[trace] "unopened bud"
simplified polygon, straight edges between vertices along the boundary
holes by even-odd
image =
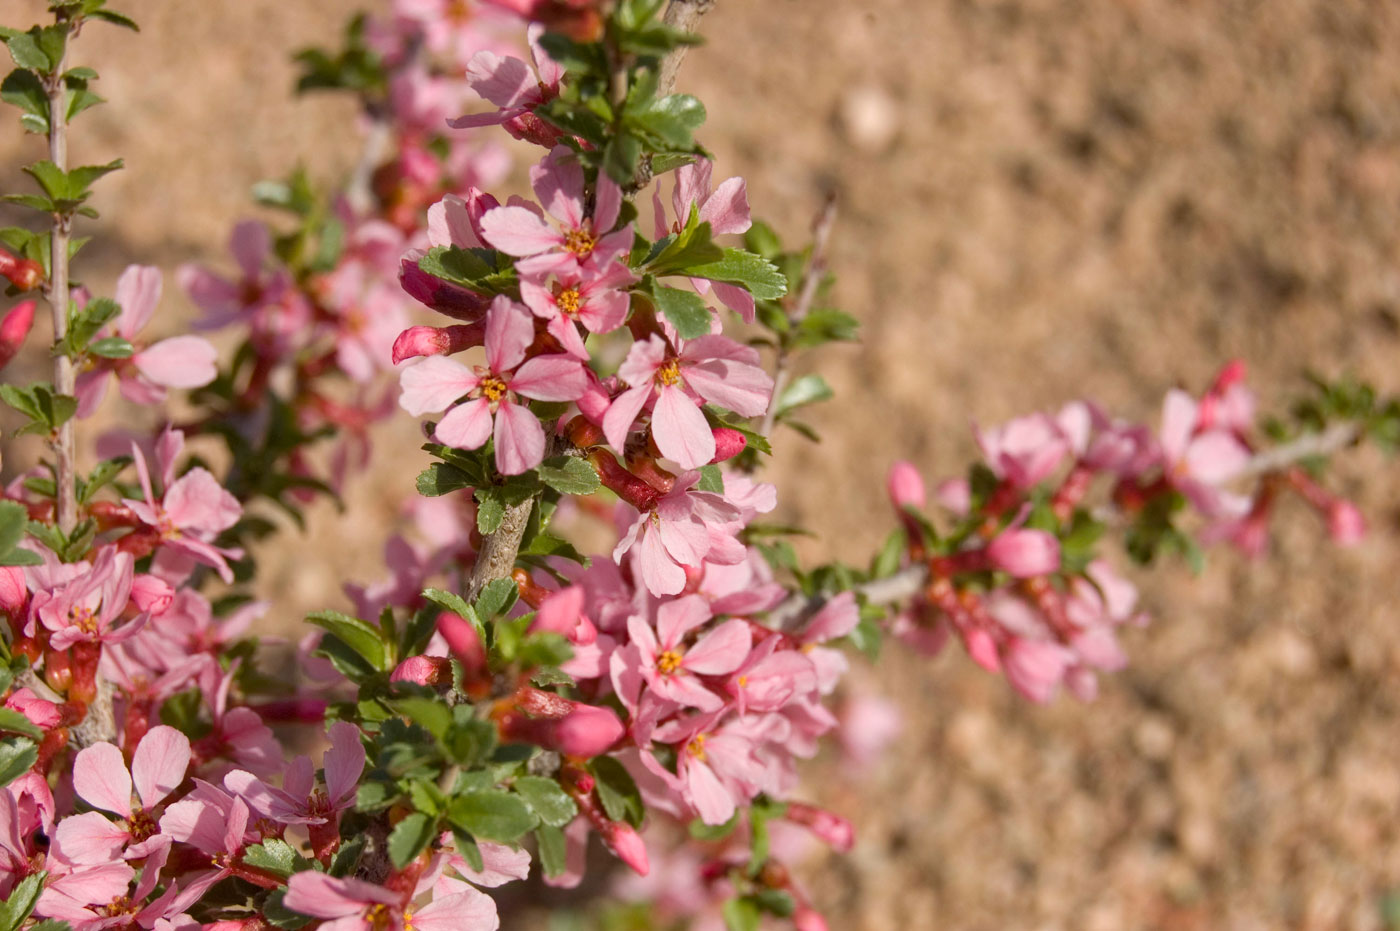
[[[7,278],[16,289],[22,292],[33,290],[43,282],[43,267],[34,261],[17,257],[0,249],[0,276]]]
[[[1356,545],[1366,534],[1366,522],[1361,512],[1352,502],[1342,499],[1337,499],[1328,507],[1327,514],[1328,533],[1334,543],[1344,546]]]
[[[980,666],[990,672],[999,672],[1001,665],[994,638],[986,631],[979,628],[971,628],[961,632],[965,647],[970,657]]]
[[[854,830],[850,821],[830,811],[801,803],[794,802],[789,804],[784,817],[789,821],[804,826],[838,852],[846,852],[853,848],[854,842]]]
[[[408,682],[425,686],[435,686],[444,681],[444,677],[450,677],[450,661],[443,657],[413,656],[400,663],[391,675],[390,682]]]
[[[484,338],[484,326],[480,324],[467,324],[442,327],[422,326],[409,327],[396,338],[392,350],[392,364],[416,357],[455,353],[474,346],[482,345]]]
[[[604,445],[606,441],[600,426],[592,422],[587,416],[581,414],[576,416],[568,423],[565,433],[569,442],[579,449],[590,449],[594,447]]]
[[[649,859],[644,841],[630,825],[624,822],[609,822],[601,831],[605,843],[622,862],[642,877],[649,874]]]
[[[490,302],[482,295],[452,285],[422,271],[414,258],[404,258],[400,268],[400,283],[409,295],[434,310],[467,323],[477,322],[483,318]]]
[[[799,906],[794,912],[792,916],[793,925],[796,931],[828,931],[828,925],[823,916],[809,906]]]
[[[887,478],[887,492],[892,503],[897,510],[908,508],[923,509],[926,504],[926,495],[924,483],[918,471],[910,462],[900,460],[891,465]]]
[[[1057,570],[1060,565],[1060,548],[1058,539],[1046,531],[1017,529],[1005,531],[987,545],[986,554],[993,567],[1006,572],[1017,578],[1029,578],[1046,575]]]
[[[580,704],[570,715],[555,723],[553,730],[555,748],[567,756],[588,759],[595,757],[611,748],[625,734],[625,729],[617,715],[609,708]]]
[[[155,615],[159,615],[165,612],[173,601],[175,591],[167,582],[155,576],[147,574],[138,574],[133,577],[130,597],[140,611]]]
[[[738,431],[730,428],[721,427],[713,429],[716,452],[712,459],[711,464],[727,461],[743,452],[747,444],[746,436]]]
[[[17,353],[22,346],[33,324],[36,302],[31,299],[17,305],[9,311],[0,323],[0,368],[4,367]]]

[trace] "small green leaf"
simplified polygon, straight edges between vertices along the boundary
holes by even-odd
[[[567,868],[566,853],[566,839],[561,828],[542,825],[536,832],[537,846],[545,876],[551,878],[557,877],[563,874]]]
[[[452,711],[447,705],[436,699],[424,697],[409,697],[395,700],[391,703],[394,710],[423,727],[439,740],[443,739],[452,723]]]
[[[518,598],[518,585],[512,578],[492,579],[485,585],[474,606],[477,616],[485,623],[506,613]]]
[[[537,826],[540,820],[521,798],[500,789],[468,793],[453,800],[449,806],[449,821],[479,839],[512,844]]]
[[[0,787],[6,786],[29,770],[35,763],[38,757],[37,746],[34,741],[23,737],[13,737],[0,741]]]
[[[718,465],[711,464],[699,467],[700,478],[695,487],[701,491],[723,494],[724,490],[723,475]]]
[[[14,886],[5,900],[0,906],[0,931],[16,931],[29,917],[36,905],[42,891],[47,872],[42,871],[30,875]]]
[[[388,650],[379,630],[363,621],[335,611],[320,611],[307,616],[308,622],[327,631],[340,640],[368,663],[374,670],[387,671],[389,664]]]
[[[432,841],[435,834],[436,826],[435,821],[426,814],[415,812],[408,815],[393,828],[388,839],[388,847],[391,860],[395,867],[403,869],[417,857]]]
[[[268,838],[260,843],[247,847],[243,855],[243,864],[287,878],[297,869],[298,861],[306,862],[289,843],[278,838]]]
[[[9,38],[6,43],[9,51],[16,64],[20,67],[42,74],[48,73],[52,66],[47,55],[42,51],[35,37],[29,33],[22,33]]]
[[[9,708],[0,707],[0,732],[18,734],[39,740],[43,739],[43,731],[21,713]]]
[[[126,339],[119,337],[108,337],[92,342],[87,348],[90,353],[104,358],[123,359],[131,357],[134,353],[134,346]]]
[[[505,511],[505,501],[499,490],[493,487],[477,488],[474,495],[478,503],[477,516],[477,530],[485,536],[495,532],[500,526],[503,520]]]
[[[469,622],[476,630],[485,643],[486,633],[484,624],[476,610],[457,594],[434,588],[430,588],[421,592],[424,598],[444,609],[458,615]]]
[[[775,416],[781,418],[786,414],[800,407],[828,400],[835,394],[823,377],[817,374],[808,374],[794,380],[774,403]]]
[[[584,459],[573,457],[556,457],[537,467],[536,472],[543,483],[561,494],[580,495],[588,495],[598,490],[601,484],[595,468]]]
[[[744,287],[758,300],[774,300],[786,295],[788,287],[787,279],[777,267],[761,256],[744,250],[729,248],[724,250],[723,258],[717,261],[691,265],[685,269],[685,275],[730,283]]]
[[[39,118],[47,130],[48,104],[47,95],[39,78],[31,71],[23,69],[15,69],[0,84],[0,101],[13,105],[29,115]]]
[[[446,463],[433,463],[417,477],[416,486],[419,493],[426,497],[438,497],[460,490],[471,487],[471,482],[466,473],[456,467]]]
[[[739,819],[739,812],[736,810],[729,820],[720,825],[709,825],[699,818],[693,819],[688,825],[688,832],[691,837],[702,842],[712,842],[721,840],[729,836],[737,826]]]
[[[672,323],[681,339],[694,339],[709,333],[712,319],[711,312],[704,300],[695,293],[656,284],[651,291],[657,309]]]
[[[624,766],[615,758],[608,756],[599,756],[588,762],[587,766],[596,779],[596,793],[609,819],[615,821],[625,821],[639,828],[646,810],[635,782]]]
[[[523,776],[516,779],[513,784],[514,791],[521,796],[540,819],[545,826],[561,827],[569,823],[578,813],[577,805],[555,780],[537,776]]]
[[[758,931],[762,920],[762,914],[757,904],[751,897],[729,899],[725,901],[722,908],[722,914],[727,931]]]

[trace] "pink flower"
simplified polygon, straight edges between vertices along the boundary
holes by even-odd
[[[1052,641],[1024,638],[1012,635],[1008,640],[1003,659],[1004,670],[1008,680],[1019,693],[1036,703],[1046,703],[1053,697],[1058,686],[1074,662],[1075,657],[1072,651]]]
[[[204,781],[195,779],[195,789],[183,799],[169,806],[160,820],[160,832],[178,842],[188,844],[207,856],[213,869],[199,874],[182,884],[175,911],[180,911],[197,901],[212,886],[232,873],[232,864],[241,857],[247,845],[256,841],[259,835],[248,830],[250,810],[245,802]]]
[[[635,565],[645,587],[657,596],[678,594],[686,585],[686,568],[698,569],[704,559],[728,563],[739,563],[748,555],[733,537],[741,527],[739,509],[719,495],[694,489],[700,473],[691,472],[678,476],[671,491],[658,500],[653,510],[640,513],[620,539],[613,552],[613,560],[620,563],[624,555],[634,550]]]
[[[191,760],[190,739],[174,728],[160,724],[147,732],[136,748],[129,773],[120,749],[111,743],[97,743],[82,750],[74,757],[73,783],[76,794],[93,807],[118,816],[123,821],[114,824],[97,812],[75,815],[60,821],[55,840],[68,860],[79,863],[96,863],[111,860],[125,849],[125,859],[140,859],[155,849],[157,830],[154,810],[183,782]],[[132,806],[133,784],[141,807]]]
[[[142,348],[137,335],[151,319],[161,295],[162,277],[159,268],[130,265],[117,280],[115,298],[122,310],[114,323],[99,331],[96,338],[121,337],[138,349],[129,359],[95,359],[95,368],[79,377],[76,390],[79,401],[78,417],[86,417],[94,411],[104,395],[109,374],[116,373],[123,396],[136,403],[152,404],[164,401],[166,388],[194,388],[209,384],[217,375],[217,352],[211,344],[197,336],[176,336]]]
[[[536,415],[514,399],[516,395],[547,401],[573,401],[586,389],[587,380],[580,362],[565,355],[538,356],[523,362],[534,333],[529,313],[503,296],[496,298],[487,314],[485,347],[488,366],[471,369],[443,356],[426,357],[403,371],[400,405],[414,416],[450,408],[436,428],[435,437],[444,444],[469,449],[479,448],[491,436],[493,419],[496,465],[504,475],[521,474],[542,462],[545,448],[545,433]],[[464,395],[469,398],[461,404],[455,402]]]
[[[1237,516],[1247,508],[1247,500],[1224,492],[1218,487],[1236,476],[1248,464],[1249,452],[1231,431],[1203,427],[1200,422],[1198,405],[1185,392],[1174,389],[1164,399],[1161,428],[1159,436],[1166,478],[1206,515],[1213,517],[1223,515]]]
[[[582,360],[588,361],[589,354],[579,333],[578,324],[591,333],[605,333],[617,329],[626,319],[629,307],[629,296],[618,287],[635,282],[635,277],[628,267],[620,262],[613,262],[596,275],[585,275],[581,269],[564,268],[557,273],[552,287],[526,278],[520,281],[520,290],[523,301],[535,315],[547,321],[547,329],[563,346],[568,353]]]
[[[1335,499],[1327,509],[1326,516],[1329,536],[1337,545],[1348,546],[1357,544],[1366,536],[1366,522],[1360,510],[1351,502],[1344,499]]]
[[[1056,420],[1044,414],[1034,414],[1012,420],[1003,426],[984,430],[974,428],[976,439],[992,471],[1018,489],[1029,489],[1052,474],[1069,451],[1067,438]]]
[[[135,635],[146,621],[145,614],[120,627],[113,627],[127,609],[133,578],[133,558],[110,545],[102,547],[91,569],[54,591],[36,593],[30,606],[45,627],[51,631],[50,644],[53,649],[64,650],[79,642],[102,643],[118,643]]]
[[[922,509],[926,503],[926,495],[923,481],[917,469],[909,462],[901,460],[893,464],[888,473],[886,486],[889,497],[896,510],[902,510],[908,508]]]
[[[299,756],[286,768],[282,788],[273,788],[248,771],[236,770],[224,776],[224,785],[231,792],[247,801],[251,808],[259,814],[281,824],[335,825],[340,812],[353,805],[358,782],[366,762],[366,754],[360,739],[359,729],[353,724],[341,721],[332,724],[329,730],[331,745],[323,757],[325,789],[316,789],[313,767],[309,757]]]
[[[744,180],[737,177],[728,178],[711,191],[713,162],[705,157],[675,170],[676,182],[672,199],[675,217],[669,231],[679,233],[687,222],[693,208],[698,210],[698,221],[710,223],[712,235],[738,234],[747,231],[752,225]],[[741,286],[698,278],[690,278],[698,293],[707,294],[712,284],[717,297],[749,323],[754,322],[755,304],[752,294]],[[659,183],[653,193],[655,216],[655,238],[660,239],[668,234]]]
[[[231,582],[234,576],[225,558],[241,558],[241,550],[217,547],[212,542],[219,534],[233,526],[241,516],[241,506],[204,467],[194,467],[177,479],[173,479],[175,460],[183,446],[183,433],[166,428],[157,450],[162,473],[163,496],[158,503],[153,492],[150,473],[143,453],[136,443],[131,446],[145,500],[122,499],[144,523],[157,531],[162,545],[215,569],[225,582]]]
[[[473,91],[499,108],[495,112],[466,115],[447,122],[452,128],[468,128],[501,124],[512,137],[547,147],[555,146],[563,133],[534,115],[535,108],[557,97],[564,69],[549,58],[538,42],[544,31],[540,26],[532,26],[528,32],[534,69],[518,58],[499,56],[490,51],[480,51],[471,57],[467,70],[467,82]]]
[[[352,878],[334,878],[315,871],[295,873],[288,881],[288,889],[282,904],[293,911],[323,920],[321,931],[404,931],[410,926],[402,894],[368,882]],[[458,892],[436,898],[429,905],[412,910],[411,925],[413,931],[495,931],[499,924],[494,902],[487,896],[462,884],[457,884]]]
[[[630,225],[609,233],[617,220],[622,199],[620,187],[603,173],[599,176],[593,216],[585,216],[585,176],[575,154],[559,146],[529,171],[533,188],[541,205],[563,228],[555,230],[534,206],[512,205],[489,210],[480,221],[482,236],[489,244],[507,254],[523,258],[515,263],[520,276],[541,278],[551,274],[571,273],[592,276],[599,274],[630,249],[634,238]]]
[[[756,746],[751,732],[734,720],[716,728],[717,715],[697,715],[687,719],[676,719],[658,728],[652,736],[656,742],[675,745],[678,749],[677,772],[674,776],[660,764],[650,752],[644,752],[641,757],[643,763],[664,781],[678,791],[706,824],[717,825],[728,821],[740,803],[756,794],[764,777],[762,765],[755,756]]]
[[[7,312],[0,324],[0,369],[4,368],[14,357],[22,346],[32,326],[37,302],[33,300],[27,300],[16,305]]]
[[[614,399],[601,424],[609,443],[620,452],[639,413],[650,404],[652,408],[651,432],[662,455],[689,470],[707,464],[715,457],[716,447],[712,430],[699,406],[703,402],[711,402],[746,417],[762,415],[767,409],[773,386],[772,380],[760,366],[758,352],[719,335],[708,335],[684,342],[679,352],[674,352],[662,338],[653,334],[646,342],[635,342],[617,374],[631,387]]]
[[[662,604],[657,610],[656,630],[642,617],[634,616],[627,624],[635,654],[615,653],[614,678],[618,676],[617,667],[634,656],[639,660],[641,674],[651,690],[661,697],[683,706],[713,711],[723,707],[724,700],[704,685],[698,677],[725,675],[740,667],[751,650],[752,638],[747,622],[734,618],[711,630],[688,648],[682,643],[687,635],[712,617],[708,603],[700,596],[690,595]]]
[[[200,325],[204,328],[220,328],[235,323],[246,323],[250,326],[254,343],[264,353],[280,356],[290,351],[310,331],[311,307],[295,285],[286,268],[269,272],[264,269],[272,258],[271,237],[266,225],[255,221],[246,221],[236,225],[230,236],[230,245],[242,277],[230,281],[196,265],[181,266],[176,275],[180,285],[207,315]]]

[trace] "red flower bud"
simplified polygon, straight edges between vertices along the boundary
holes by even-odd
[[[744,451],[748,442],[745,436],[737,430],[722,427],[713,429],[716,453],[710,464],[727,461]]]
[[[396,338],[392,351],[392,361],[395,365],[409,358],[454,353],[475,346],[483,345],[484,339],[484,324],[467,324],[442,327],[414,326],[405,330]]]
[[[36,305],[35,300],[27,300],[17,305],[9,311],[0,323],[0,368],[4,367],[16,354],[21,347],[32,326]]]
[[[0,249],[0,275],[6,278],[20,291],[30,291],[38,287],[43,281],[43,267],[31,260],[20,258]]]

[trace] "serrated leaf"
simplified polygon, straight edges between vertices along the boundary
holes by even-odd
[[[0,732],[23,735],[38,740],[43,739],[43,731],[20,712],[10,708],[0,707]]]
[[[70,184],[68,175],[50,160],[42,160],[23,167],[23,171],[31,176],[40,186],[52,201],[57,201],[70,199]]]
[[[87,351],[92,354],[105,358],[118,359],[130,358],[134,353],[134,346],[126,339],[119,337],[107,337],[89,344]]]
[[[500,526],[503,520],[505,511],[505,504],[499,490],[495,488],[479,488],[474,492],[478,504],[477,513],[477,530],[485,536],[495,532]]]
[[[537,816],[521,798],[500,789],[468,793],[450,802],[448,818],[453,824],[470,833],[476,838],[504,843],[513,843],[540,824]]]
[[[476,610],[457,594],[434,588],[428,588],[421,593],[423,597],[434,604],[461,617],[470,623],[485,643],[486,633],[484,624]]]
[[[695,293],[661,285],[654,285],[651,294],[657,309],[671,322],[681,339],[694,339],[709,333],[712,319],[710,310],[705,301]]]
[[[577,805],[555,780],[536,776],[523,776],[516,779],[513,785],[514,791],[522,797],[544,825],[554,827],[561,827],[569,823],[578,813]]]
[[[375,670],[387,671],[389,664],[388,650],[379,630],[363,621],[335,611],[322,611],[307,615],[307,621],[331,633],[363,659]]]
[[[609,819],[615,821],[625,821],[636,827],[640,826],[645,810],[640,793],[632,777],[618,760],[609,756],[599,756],[588,762],[587,766],[596,779],[596,793]]]
[[[0,100],[19,108],[27,114],[42,120],[47,129],[48,107],[47,95],[41,81],[33,72],[23,69],[16,69],[8,74],[0,85]]]
[[[410,697],[395,700],[390,703],[396,711],[424,728],[439,740],[443,739],[452,723],[452,713],[450,708],[439,700],[425,697]]]
[[[246,848],[243,855],[243,864],[284,877],[290,876],[295,870],[298,862],[301,858],[290,844],[278,838],[268,838],[260,843]]]
[[[504,613],[518,600],[518,584],[511,578],[489,580],[483,588],[474,606],[477,615],[483,622],[487,622]]]
[[[561,828],[544,825],[536,830],[537,847],[541,863],[546,877],[553,878],[562,875],[567,867],[566,853],[567,847],[564,833]]]
[[[573,457],[556,457],[538,467],[535,471],[543,483],[561,494],[580,495],[592,494],[600,488],[601,484],[595,468],[584,459]]]
[[[388,847],[391,861],[398,869],[403,869],[428,847],[434,837],[436,826],[435,820],[420,812],[415,812],[408,815],[393,828],[388,839]]]
[[[27,876],[13,887],[0,908],[0,931],[16,931],[28,918],[34,909],[42,891],[48,872],[41,871]]]
[[[268,896],[261,906],[260,910],[262,917],[275,927],[287,931],[296,931],[310,924],[317,919],[293,911],[285,906],[283,902],[287,889],[275,889]]]
[[[37,746],[34,741],[23,737],[13,737],[0,741],[0,787],[6,786],[29,770],[35,763],[38,757]]]
[[[22,33],[11,37],[7,40],[6,44],[12,58],[19,67],[44,74],[48,72],[52,67],[48,57],[41,49],[34,36],[28,33]]]
[[[777,267],[762,256],[740,249],[726,248],[720,260],[688,266],[683,272],[691,276],[730,283],[744,287],[758,300],[774,300],[786,295],[788,287],[787,279]]]
[[[471,482],[466,473],[456,467],[446,463],[434,463],[418,475],[416,482],[417,492],[426,497],[438,497],[460,490],[471,487]]]
[[[697,470],[701,476],[695,486],[697,490],[702,491],[723,494],[724,490],[723,475],[718,465],[711,464],[702,466]]]

